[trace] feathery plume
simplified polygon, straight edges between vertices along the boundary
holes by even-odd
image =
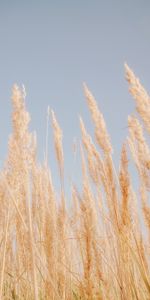
[[[53,110],[51,110],[52,122],[52,124],[54,132],[54,137],[55,149],[56,155],[60,170],[60,174],[61,178],[63,178],[64,166],[64,158],[63,151],[62,140],[63,136],[62,131],[57,121]]]
[[[103,116],[99,110],[97,105],[96,101],[91,93],[87,87],[85,83],[84,86],[84,91],[88,106],[91,113],[92,118],[95,126],[95,134],[96,140],[99,145],[104,152],[104,153],[111,154],[112,152],[112,147],[110,141],[109,135],[108,135],[105,123]]]
[[[144,88],[141,84],[139,80],[135,75],[133,71],[131,70],[127,64],[125,64],[125,66],[126,78],[129,84],[129,90],[136,102],[136,109],[139,114],[141,117],[144,123],[145,127],[150,134],[150,98],[148,94]]]

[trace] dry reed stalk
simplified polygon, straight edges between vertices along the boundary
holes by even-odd
[[[89,299],[91,299],[92,295],[97,293],[99,289],[96,278],[99,278],[100,282],[102,279],[102,273],[101,256],[97,244],[96,240],[99,240],[98,233],[99,232],[98,227],[98,220],[97,205],[91,190],[87,174],[86,173],[86,166],[85,159],[83,151],[81,146],[82,167],[83,173],[83,191],[82,196],[80,200],[80,223],[79,232],[75,234],[77,234],[80,252],[82,253],[83,276],[83,282],[81,285],[80,289],[85,289],[84,294],[82,290],[83,295]],[[88,140],[85,139],[85,135],[82,130],[83,138],[83,142],[84,140],[87,150],[89,145]],[[99,262],[99,267],[97,264],[97,259]],[[82,123],[81,122],[82,129],[83,129]],[[87,146],[86,144],[87,141]]]
[[[2,265],[1,270],[0,285],[0,299],[4,298],[3,297],[3,291],[4,279],[4,275],[6,260],[6,254],[7,248],[6,250],[8,236],[9,232],[8,233],[9,226],[10,210],[10,206],[9,204],[8,209],[6,220],[5,234],[4,239],[4,246],[3,250]]]
[[[87,134],[82,118],[80,118],[80,125],[82,136],[82,141],[84,146],[86,150],[88,165],[89,173],[93,181],[96,185],[100,185],[101,184],[102,174],[102,162],[100,156],[100,155],[92,141],[91,135]]]
[[[45,144],[46,142],[45,147],[45,163],[47,167],[48,165],[48,136],[49,130],[48,132],[49,124],[49,120],[50,112],[50,108],[48,107],[47,111],[46,126],[46,139]]]
[[[118,217],[116,222],[116,215],[115,210],[117,210],[117,201],[115,205],[116,198],[114,202],[113,204],[112,195],[116,197],[114,194],[114,186],[113,188],[112,183],[114,180],[114,174],[113,176],[114,171],[111,169],[113,168],[112,161],[110,155],[105,157],[104,163],[101,159],[100,156],[93,143],[91,138],[87,133],[83,122],[81,118],[80,119],[80,123],[82,135],[82,140],[87,153],[88,164],[89,168],[89,173],[93,180],[93,182],[97,184],[97,186],[101,186],[103,184],[106,193],[106,197],[109,209],[111,219],[113,215],[113,217],[118,227]],[[99,258],[99,263],[101,260],[101,256],[99,251],[95,242],[92,242],[93,245],[92,250],[97,258]],[[96,263],[94,269],[97,270],[97,275],[100,281],[103,281],[103,277],[102,272],[103,268],[100,262],[101,267],[97,269],[97,265]],[[84,166],[85,164],[83,154],[82,155],[82,165]],[[110,180],[110,184],[108,184],[108,178],[112,173],[112,177]],[[109,165],[108,175],[107,176],[106,167]],[[103,231],[104,233],[105,231],[105,224],[104,226]],[[107,239],[107,234],[103,240]],[[89,185],[88,180],[86,180],[87,184],[88,185]],[[103,213],[103,218],[104,216],[104,211]],[[85,166],[83,169],[85,170]],[[111,187],[112,185],[112,189],[111,191]],[[119,210],[118,212],[118,216],[119,214]],[[95,240],[97,239],[95,236]],[[94,237],[94,232],[93,235]],[[109,248],[110,244],[108,247]]]
[[[63,134],[62,136],[62,131],[56,119],[54,112],[51,109],[52,122],[54,133],[54,138],[55,148],[56,156],[60,172],[61,181],[62,179],[63,181],[64,171],[64,158],[63,151],[62,140]]]
[[[142,206],[144,217],[145,223],[148,229],[149,233],[149,242],[150,240],[150,205],[148,205],[148,200],[149,200],[147,192],[145,185],[145,182],[141,182],[140,192],[141,198]]]
[[[130,145],[132,140],[132,143],[134,143],[134,158],[135,158],[139,173],[141,182],[141,194],[142,206],[146,224],[150,230],[150,208],[147,203],[148,203],[146,195],[146,188],[148,192],[150,188],[149,172],[150,164],[150,152],[149,147],[144,137],[142,127],[138,120],[134,117],[129,117],[128,120],[130,136]],[[136,155],[135,153],[136,150]]]
[[[125,64],[125,66],[126,78],[130,86],[129,90],[136,102],[136,109],[139,114],[143,120],[144,122],[144,124],[149,133],[150,133],[150,98],[148,94],[141,84],[139,80],[135,75],[131,69],[129,68],[127,64]]]
[[[32,215],[31,211],[32,199],[32,180],[31,173],[30,169],[27,168],[27,197],[28,215],[29,233],[30,247],[31,251],[31,255],[32,271],[33,282],[34,292],[34,299],[37,300],[38,300],[38,289],[37,280],[36,269],[35,256],[34,241],[33,232]]]
[[[114,230],[119,230],[119,198],[117,188],[116,177],[114,173],[114,168],[112,162],[111,156],[109,155],[104,158],[104,168],[103,166],[104,174],[104,186],[106,197],[107,205],[109,212],[110,218],[114,227]]]
[[[116,223],[117,228],[118,226],[118,213],[119,215],[118,209],[116,189],[116,184],[115,179],[116,175],[114,172],[114,166],[111,157],[111,151],[105,151],[102,145],[100,145],[102,148],[105,154],[104,159],[104,161],[102,161],[98,152],[94,146],[94,145],[91,138],[87,133],[83,122],[81,118],[80,119],[80,124],[82,135],[82,137],[83,143],[87,152],[88,160],[89,171],[91,176],[93,180],[96,184],[101,184],[102,182],[107,196],[109,210],[110,210],[111,217],[113,217]],[[99,118],[99,114],[101,115],[96,104],[95,100],[88,90],[86,96],[89,102],[91,112],[94,119],[95,120]],[[103,125],[103,129],[105,133],[104,135],[106,139],[107,140],[101,138],[107,145],[109,140],[107,134],[104,124]],[[103,130],[99,128],[99,132]],[[111,183],[108,183],[108,178],[110,178],[109,182]]]
[[[84,91],[88,106],[91,113],[92,118],[95,126],[95,134],[96,140],[102,150],[107,154],[111,154],[112,150],[112,146],[111,145],[109,136],[106,129],[106,125],[103,116],[99,110],[97,105],[96,101],[91,93],[87,87],[85,83],[84,85]]]
[[[13,130],[12,134],[9,139],[8,150],[8,156],[7,160],[5,164],[5,172],[7,179],[8,183],[13,190],[14,195],[16,198],[16,202],[20,201],[19,198],[25,198],[25,194],[23,184],[23,179],[25,175],[25,168],[24,166],[26,162],[32,166],[35,162],[36,156],[35,151],[36,153],[36,142],[35,137],[29,132],[28,128],[30,120],[29,114],[26,110],[25,106],[25,102],[24,95],[15,84],[13,88],[12,101],[13,106],[12,119]],[[22,204],[25,210],[25,204],[22,199]]]
[[[148,146],[144,137],[143,130],[141,125],[137,118],[131,116],[129,117],[128,118],[128,123],[130,136],[133,141],[135,141],[137,148],[137,152],[139,161],[142,165],[148,169],[150,168],[150,151],[149,146]]]
[[[57,289],[58,271],[57,272],[58,266],[58,260],[57,262],[58,254],[58,242],[57,221],[57,206],[54,189],[52,181],[50,171],[46,168],[42,169],[41,178],[42,183],[41,190],[41,194],[42,196],[44,192],[44,206],[41,200],[40,206],[43,211],[41,217],[41,212],[40,215],[40,220],[42,224],[40,225],[44,228],[41,231],[41,238],[42,240],[45,236],[44,240],[43,247],[46,263],[51,279],[55,284],[55,288]],[[55,292],[51,283],[50,284],[48,279],[46,282],[46,289],[48,293],[51,298],[54,298]]]
[[[121,192],[121,219],[123,226],[128,226],[131,222],[131,218],[129,208],[130,189],[130,180],[128,170],[128,160],[126,148],[126,147],[125,143],[122,148],[121,160],[119,176]]]
[[[59,245],[57,253],[58,257],[58,289],[62,299],[65,299],[67,285],[66,284],[66,268],[63,266],[67,265],[67,258],[66,254],[67,250],[66,227],[67,218],[66,209],[65,197],[64,190],[64,158],[63,154],[62,137],[62,131],[56,119],[55,115],[53,111],[51,111],[52,118],[52,122],[54,133],[54,139],[56,156],[59,168],[60,173],[61,185],[61,200],[60,207],[58,210],[57,224],[58,236],[58,245]]]
[[[67,295],[71,293],[68,290],[67,282],[68,274],[67,269],[70,269],[70,259],[68,255],[70,248],[70,244],[68,236],[68,232],[70,232],[70,228],[69,224],[70,224],[67,211],[66,208],[66,204],[65,197],[64,193],[61,193],[60,205],[58,209],[57,225],[58,235],[58,289],[63,300],[64,299],[69,299]]]

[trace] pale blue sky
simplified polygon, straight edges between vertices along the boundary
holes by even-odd
[[[92,132],[91,120],[86,105],[81,84],[85,81],[93,93],[104,115],[114,148],[115,161],[119,159],[121,145],[127,134],[127,116],[134,111],[134,102],[128,92],[128,87],[124,77],[124,62],[127,62],[141,80],[146,88],[150,90],[150,0],[112,0],[108,1],[88,0],[64,0],[60,1],[56,0],[28,0],[24,1],[18,0],[0,0],[0,118],[1,122],[0,139],[0,167],[6,155],[8,136],[11,131],[10,117],[11,111],[11,90],[14,83],[25,85],[27,92],[26,104],[32,118],[30,129],[37,130],[38,144],[38,156],[42,161],[45,144],[46,111],[48,105],[54,110],[64,133],[64,146],[66,166],[66,173],[70,174],[73,169],[72,162],[72,142],[74,137],[80,138],[78,115],[82,115],[89,131]],[[55,176],[55,167],[51,131],[50,129],[49,154],[51,167]],[[78,170],[74,169],[74,180],[78,175]]]

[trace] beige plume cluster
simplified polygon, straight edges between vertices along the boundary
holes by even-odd
[[[148,138],[144,135],[145,128],[150,134],[150,97],[130,68],[125,63],[125,70],[130,92],[136,103],[136,114],[128,116],[128,137],[123,143],[118,170],[114,167],[111,141],[106,126],[103,116],[94,97],[86,85],[84,83],[84,93],[93,122],[95,134],[92,138],[87,131],[85,123],[80,116],[81,137],[80,148],[82,178],[79,189],[71,179],[70,196],[65,191],[65,168],[63,148],[63,134],[54,112],[48,108],[46,128],[46,138],[45,161],[40,164],[37,160],[37,143],[36,134],[29,131],[30,116],[26,109],[26,92],[23,85],[22,90],[15,84],[12,93],[12,132],[9,138],[7,158],[0,175],[0,293],[0,299],[5,300],[11,299],[42,300],[107,300],[150,299],[150,204],[149,200],[150,184],[150,151]],[[60,190],[56,190],[53,181],[53,175],[48,164],[48,138],[50,118],[51,119],[56,157],[59,169],[58,176],[60,180]],[[138,173],[137,188],[133,188],[133,175],[130,171],[130,162],[132,158]],[[79,155],[76,142],[73,155]]]

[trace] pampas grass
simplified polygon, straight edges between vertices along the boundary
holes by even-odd
[[[131,69],[125,64],[126,76],[131,94],[135,100],[138,115],[132,115],[128,117],[129,134],[122,147],[119,170],[115,170],[112,155],[112,146],[103,116],[99,109],[96,101],[88,87],[84,83],[84,92],[95,130],[95,135],[93,139],[87,131],[83,120],[80,116],[81,141],[80,149],[82,177],[80,193],[74,182],[71,186],[71,199],[67,199],[64,186],[64,167],[63,136],[62,131],[54,113],[48,109],[46,131],[46,138],[45,161],[39,165],[36,154],[37,149],[36,134],[29,131],[30,116],[26,109],[25,100],[26,93],[25,88],[21,90],[16,84],[13,88],[12,97],[12,124],[13,130],[8,142],[8,156],[0,175],[0,287],[0,299],[33,300],[43,299],[62,300],[103,300],[150,299],[150,206],[149,202],[150,180],[150,151],[149,144],[144,135],[144,127],[150,133],[150,103],[149,96]],[[56,191],[53,182],[53,175],[48,165],[48,142],[49,120],[51,116],[55,149],[61,186],[61,191]],[[132,175],[129,171],[129,158],[130,152],[139,176],[137,195],[132,185]]]

